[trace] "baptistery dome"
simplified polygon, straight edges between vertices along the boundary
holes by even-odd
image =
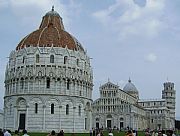
[[[54,8],[51,9],[53,10],[46,13],[42,20],[41,24],[39,28],[22,39],[16,48],[16,50],[22,49],[22,48],[31,46],[36,47],[60,47],[65,48],[67,47],[68,49],[75,50],[84,51],[83,47],[81,45],[76,38],[75,39],[72,35],[65,31],[62,19],[59,14],[55,11],[54,12]]]
[[[91,108],[93,83],[93,72],[90,63],[90,59],[80,43],[69,33],[65,31],[62,19],[58,13],[52,7],[52,10],[46,13],[42,20],[39,28],[22,39],[15,49],[10,53],[5,75],[5,96],[4,96],[5,128],[13,130],[20,129],[26,129],[29,131],[49,131],[54,130],[58,131],[62,129],[66,132],[85,132],[92,128],[92,112]]]

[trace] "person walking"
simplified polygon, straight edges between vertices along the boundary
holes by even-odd
[[[21,136],[30,136],[27,134],[27,130],[24,129],[23,131],[23,135]]]
[[[10,130],[6,130],[4,134],[4,136],[11,136],[11,131]]]
[[[64,133],[62,129],[57,135],[58,136],[64,136]]]
[[[19,136],[19,134],[18,130],[15,130],[15,134],[12,136]]]
[[[50,134],[46,135],[49,136],[55,136],[55,134],[56,134],[54,130],[52,130]]]

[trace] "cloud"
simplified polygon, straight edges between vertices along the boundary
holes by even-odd
[[[94,17],[104,25],[108,30],[118,32],[119,37],[121,37],[121,39],[125,39],[130,37],[128,36],[139,36],[151,38],[156,37],[161,29],[163,29],[164,25],[162,20],[164,8],[165,6],[165,0],[147,0],[144,6],[139,6],[141,5],[137,4],[137,0],[135,2],[132,0],[116,0],[116,2],[112,5],[111,5],[106,9],[100,10],[93,13],[92,16]]]
[[[81,5],[78,3],[76,3],[71,0],[67,1],[69,3],[65,4],[58,0],[0,0],[0,7],[5,10],[8,8],[9,11],[7,12],[11,12],[22,25],[26,26],[28,25],[33,27],[39,25],[37,22],[40,22],[40,17],[44,16],[46,12],[50,11],[53,5],[54,7],[55,5],[55,9],[60,15],[63,19],[65,25],[70,25],[68,24],[72,21],[71,20],[70,16],[78,14],[80,10],[79,10]]]
[[[157,60],[157,56],[153,53],[151,53],[149,54],[144,58],[149,62],[155,62]]]

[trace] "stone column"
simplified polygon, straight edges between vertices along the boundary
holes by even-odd
[[[92,126],[92,109],[90,109],[89,112],[89,130],[91,130]]]
[[[45,126],[45,113],[46,105],[43,105],[43,131],[46,131]]]
[[[17,106],[14,106],[14,130],[18,129],[19,124],[18,126],[17,122],[18,124],[17,117]]]
[[[59,125],[60,131],[62,129],[61,122],[61,110],[62,106],[60,104],[59,109]]]
[[[29,93],[29,86],[30,80],[29,78],[27,82],[28,82],[27,86],[28,85],[27,89],[27,93]]]
[[[75,114],[75,111],[76,107],[74,105],[73,110],[73,135],[75,131],[75,116],[74,118]]]
[[[27,130],[28,128],[28,116],[29,112],[28,114],[29,105],[27,105],[26,108],[26,121],[25,126]]]

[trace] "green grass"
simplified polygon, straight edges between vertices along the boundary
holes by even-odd
[[[32,133],[28,133],[28,135],[33,136],[46,136],[49,134],[47,133],[40,133],[30,132]],[[125,136],[125,132],[121,132],[113,131],[114,136]],[[75,135],[73,136],[89,136],[89,133],[75,133]],[[138,136],[144,136],[144,132],[140,131],[139,133],[138,131]],[[103,131],[104,136],[108,136],[108,131]],[[63,135],[68,136],[72,136],[72,133],[66,133]],[[175,134],[179,134],[180,136],[180,131],[179,131]],[[22,136],[22,134],[19,135]]]
[[[30,133],[29,131],[28,135],[33,136],[46,136],[49,134],[47,133],[38,133],[32,132]],[[125,134],[125,132],[122,132],[118,133],[117,131],[113,131],[114,136],[124,136]],[[88,136],[91,134],[87,133],[75,133],[74,136]],[[104,136],[108,136],[108,131],[103,131]],[[64,136],[72,136],[72,133],[65,133]],[[145,135],[140,135],[140,134],[137,136],[143,136]],[[22,134],[19,135],[22,136]]]

